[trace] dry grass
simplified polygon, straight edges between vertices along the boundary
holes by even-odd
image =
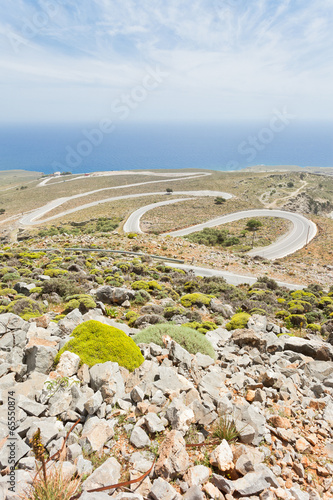
[[[35,479],[29,490],[21,495],[21,500],[69,500],[79,489],[81,482],[81,478],[79,477],[73,479],[63,476],[61,464],[57,467],[54,466],[52,470],[47,472],[47,480],[45,481],[41,473]]]

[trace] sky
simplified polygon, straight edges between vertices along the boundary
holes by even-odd
[[[264,120],[278,110],[285,110],[302,120],[332,120],[333,47],[333,0],[21,0],[2,0],[0,7],[0,83],[1,123],[99,122],[108,119],[166,122],[171,121],[217,121]]]

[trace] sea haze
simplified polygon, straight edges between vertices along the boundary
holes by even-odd
[[[327,122],[306,123],[298,124],[294,121],[274,131],[268,124],[250,122],[214,124],[118,124],[111,133],[92,133],[97,124],[81,125],[40,125],[0,126],[0,170],[21,169],[40,171],[49,174],[58,171],[70,171],[74,173],[104,170],[196,168],[222,170],[236,170],[255,165],[291,165],[325,167],[333,167],[333,141],[332,124]]]

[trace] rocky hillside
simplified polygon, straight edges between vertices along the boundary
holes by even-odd
[[[0,357],[0,465],[2,472],[0,483],[0,499],[16,500],[31,487],[37,470],[40,474],[34,484],[43,483],[42,463],[48,460],[46,476],[49,485],[53,480],[64,485],[60,498],[136,500],[252,498],[304,500],[333,497],[333,348],[332,293],[315,286],[295,292],[277,287],[275,282],[265,276],[253,286],[232,287],[220,279],[203,279],[145,259],[98,257],[78,253],[74,260],[61,254],[7,253],[3,255],[1,272]],[[124,481],[126,486],[91,492]],[[14,407],[16,425],[9,419]],[[73,488],[68,496],[64,488]],[[141,477],[139,482],[127,483]]]

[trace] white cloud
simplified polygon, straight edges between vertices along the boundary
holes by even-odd
[[[138,84],[145,73],[147,65],[159,65],[168,70],[170,77],[137,114],[143,119],[158,117],[200,119],[203,115],[212,119],[220,118],[222,109],[225,116],[259,118],[281,103],[290,105],[300,117],[331,118],[332,97],[330,89],[333,77],[331,24],[333,16],[332,0],[301,1],[283,0],[279,2],[264,0],[249,3],[244,0],[139,0],[115,1],[101,0],[45,0],[35,7],[28,1],[20,0],[14,4],[2,4],[0,31],[0,82],[7,118],[26,119],[32,116],[58,119],[62,112],[63,120],[72,120],[78,116],[89,119],[99,119],[104,107],[124,91]],[[43,25],[37,26],[38,13],[48,12],[47,1],[56,4],[56,12],[48,17]],[[27,42],[15,46],[8,37],[8,33],[24,36]],[[49,88],[53,89],[49,104],[45,106]],[[39,99],[42,94],[42,107],[37,111]],[[33,103],[33,113],[29,111],[29,102]],[[26,101],[22,102],[22,86]]]

